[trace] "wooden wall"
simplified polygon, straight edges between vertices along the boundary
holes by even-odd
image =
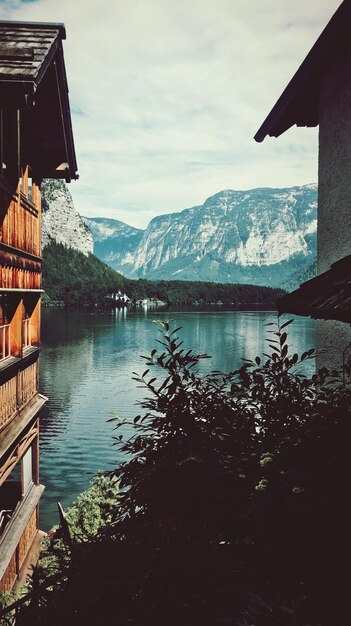
[[[28,411],[37,410],[29,426],[23,426],[20,434],[11,423],[18,414],[38,394],[38,354],[30,348],[40,345],[40,294],[22,290],[40,290],[42,273],[41,262],[41,198],[39,186],[32,178],[28,163],[28,139],[20,111],[13,111],[4,126],[4,113],[0,111],[0,309],[0,325],[2,333],[10,347],[0,353],[0,441],[10,437],[10,446],[0,459],[0,485],[4,483],[31,445],[33,453],[33,478],[36,486],[39,481],[39,425],[38,410],[28,407]],[[11,590],[36,535],[38,527],[38,505],[33,510],[29,509],[22,533],[20,529],[13,546],[9,547],[8,558],[12,555],[5,572],[0,582],[0,594]],[[12,532],[11,520],[7,529]],[[11,537],[10,531],[6,536],[6,540]],[[24,410],[19,419],[27,414]],[[28,505],[27,498],[22,504]]]
[[[18,577],[21,568],[37,533],[38,527],[38,518],[37,509],[35,509],[23,533],[17,546],[14,546],[15,551],[0,582],[0,595],[11,590]]]
[[[0,242],[12,247],[25,251],[36,256],[40,256],[41,251],[40,222],[40,210],[41,204],[39,187],[33,182],[33,192],[32,199],[28,199],[24,193],[18,188],[14,193],[4,179],[0,179]]]

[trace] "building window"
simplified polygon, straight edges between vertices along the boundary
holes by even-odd
[[[33,475],[32,452],[32,447],[30,447],[23,456],[22,461],[22,478],[23,492],[23,496],[25,496],[33,484]]]
[[[33,476],[33,446],[31,445],[20,460],[16,464],[13,469],[4,482],[0,485],[0,537],[3,533],[8,523],[18,508],[21,502],[30,490],[34,483]]]
[[[30,201],[35,204],[36,197],[35,192],[36,188],[33,182],[32,173],[31,167],[27,166],[21,170],[21,175],[19,181],[19,189],[22,195],[23,195]]]
[[[4,482],[0,487],[0,537],[3,533],[7,525],[17,508],[22,499],[21,463],[19,461]]]
[[[29,200],[33,202],[34,198],[33,189],[33,182],[31,168],[28,167],[27,189],[27,197]]]

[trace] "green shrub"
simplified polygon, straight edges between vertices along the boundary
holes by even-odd
[[[81,494],[67,511],[66,517],[73,543],[89,542],[97,536],[111,520],[118,503],[118,485],[115,479],[102,475],[98,475],[93,480],[90,488]],[[52,529],[44,540],[39,565],[40,577],[52,576],[59,572],[64,573],[69,566],[71,557],[70,551],[62,535],[62,529],[57,526]]]
[[[79,495],[75,502],[67,512],[66,517],[73,537],[77,537],[80,541],[85,541],[97,535],[112,519],[112,515],[118,507],[117,505],[118,491],[118,485],[116,480],[103,475],[98,475],[93,481],[89,490]]]
[[[345,547],[349,532],[346,515],[349,476],[350,390],[324,368],[308,379],[302,371],[305,360],[315,357],[313,348],[300,356],[289,352],[286,330],[290,321],[269,327],[270,352],[229,373],[213,372],[202,377],[196,368],[205,355],[183,350],[178,330],[163,322],[158,347],[145,357],[146,370],[133,378],[149,392],[140,405],[141,412],[129,423],[117,417],[115,441],[127,458],[113,473],[120,486],[117,509],[112,493],[107,497],[107,526],[95,539],[95,507],[81,499],[71,522],[88,538],[70,558],[64,573],[65,579],[43,601],[36,622],[48,626],[79,626],[113,620],[121,626],[174,626],[269,625],[294,626],[344,626],[348,620],[348,590],[344,570],[348,565]]]

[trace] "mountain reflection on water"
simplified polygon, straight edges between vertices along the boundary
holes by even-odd
[[[58,523],[57,500],[66,508],[85,489],[96,472],[112,469],[121,459],[121,454],[113,444],[113,424],[107,422],[113,412],[124,418],[133,418],[138,412],[135,402],[145,396],[145,390],[138,388],[131,379],[133,371],[141,372],[145,367],[140,355],[150,353],[158,334],[154,319],[175,320],[176,326],[181,326],[185,349],[193,348],[194,352],[210,354],[212,358],[201,362],[199,369],[204,372],[215,370],[230,371],[240,366],[243,358],[252,358],[268,350],[264,324],[277,320],[275,313],[234,311],[215,308],[209,310],[162,308],[156,310],[145,307],[137,310],[116,309],[111,312],[94,312],[70,309],[44,309],[42,317],[42,350],[40,362],[40,391],[49,398],[41,416],[41,481],[46,487],[41,503],[41,527],[46,530]],[[292,351],[300,353],[315,345],[315,321],[297,317],[289,329],[289,343]],[[313,360],[305,364],[305,374],[312,374],[314,369]]]

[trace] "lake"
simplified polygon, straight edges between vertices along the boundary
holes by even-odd
[[[40,391],[50,398],[41,415],[41,481],[46,487],[41,503],[40,516],[42,529],[47,531],[58,522],[57,501],[67,508],[81,492],[87,489],[94,473],[111,469],[121,460],[121,453],[112,445],[113,424],[107,422],[113,412],[124,418],[132,418],[138,414],[137,400],[145,396],[145,390],[139,389],[131,379],[133,370],[140,373],[145,370],[145,362],[139,357],[157,347],[158,327],[153,321],[174,319],[177,326],[182,326],[182,338],[187,349],[209,354],[212,358],[201,362],[201,371],[206,372],[213,369],[230,371],[240,366],[243,358],[252,358],[267,351],[265,324],[277,320],[273,312],[257,312],[229,311],[218,308],[206,310],[160,308],[156,310],[142,307],[137,310],[117,309],[111,312],[94,312],[64,309],[44,309],[42,313],[42,351],[40,361]],[[295,321],[289,328],[289,345],[294,352],[300,353],[315,346],[315,322],[307,318],[295,317]],[[313,373],[313,361],[306,363],[306,373]]]

